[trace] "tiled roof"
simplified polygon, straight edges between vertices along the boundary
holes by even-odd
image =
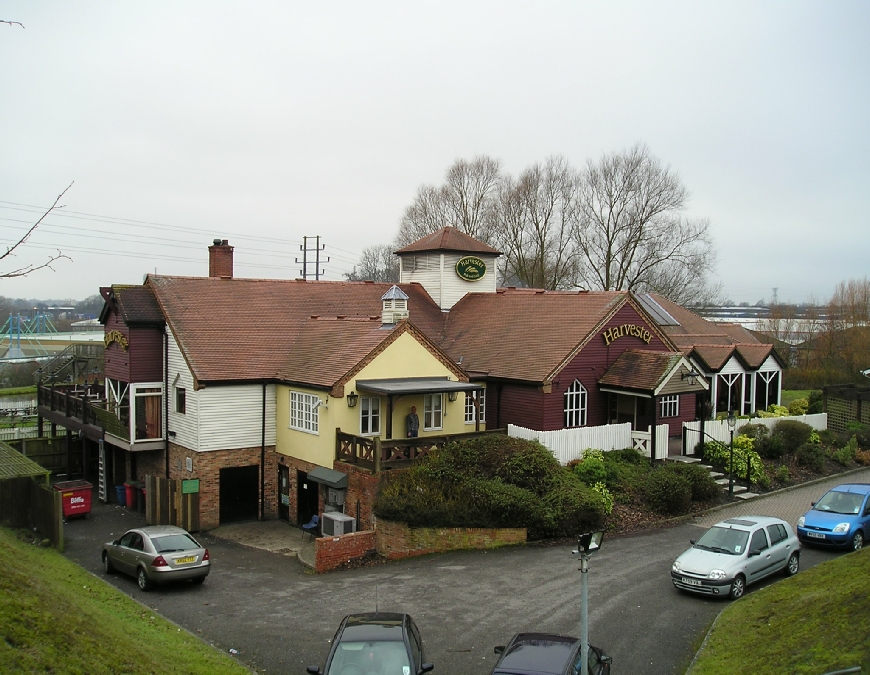
[[[308,317],[380,317],[382,309],[381,297],[392,287],[391,283],[230,279],[157,276],[149,276],[145,284],[150,286],[194,375],[199,382],[239,381],[277,378]],[[427,335],[436,337],[443,324],[443,314],[421,285],[413,283],[399,285],[409,297],[408,306],[411,321]]]
[[[601,385],[649,392],[653,392],[662,382],[664,377],[675,367],[682,357],[679,353],[645,350],[629,349],[622,353],[609,368],[599,381]]]
[[[145,286],[114,285],[111,289],[117,305],[119,314],[126,325],[141,323],[164,324],[164,317],[151,289]]]
[[[650,294],[669,314],[679,322],[680,326],[661,326],[662,330],[667,333],[676,344],[682,347],[691,346],[695,344],[758,344],[759,340],[748,330],[737,324],[711,322],[695,314],[689,310],[657,294]]]
[[[437,251],[448,251],[474,253],[483,253],[501,255],[499,251],[482,242],[475,239],[453,227],[448,226],[420,239],[405,247],[396,251],[397,254],[418,252]]]
[[[449,311],[441,348],[468,373],[487,373],[491,377],[543,382],[555,375],[567,356],[589,337],[593,330],[626,302],[627,294],[617,292],[565,292],[528,289],[501,289],[496,293],[473,293],[465,296]]]
[[[769,344],[759,344],[757,345],[739,345],[735,348],[746,364],[751,368],[759,368],[771,354],[775,354],[774,346]]]

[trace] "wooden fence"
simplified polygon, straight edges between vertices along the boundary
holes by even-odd
[[[606,451],[617,450],[632,447],[650,457],[651,431],[632,431],[630,422],[594,427],[587,427],[546,431],[539,431],[508,424],[508,436],[531,440],[536,440],[549,449],[562,465],[576,459],[581,459],[584,450],[590,448]],[[657,425],[656,430],[656,459],[666,459],[668,452],[668,425]]]
[[[199,493],[184,493],[182,487],[182,481],[174,480],[152,476],[145,476],[145,516],[147,525],[173,525],[184,528],[189,532],[198,532],[200,527],[199,508]]]
[[[62,496],[59,491],[42,486],[30,477],[15,477],[0,480],[0,523],[11,528],[24,528],[37,531],[62,553],[64,547],[63,528]]]
[[[734,431],[735,436],[739,434],[742,427],[748,424],[759,425],[765,425],[770,431],[779,422],[785,420],[799,421],[807,424],[816,430],[823,430],[827,428],[827,413],[822,413],[808,415],[762,418],[737,418]],[[730,429],[725,420],[705,420],[704,425],[704,443],[714,439],[726,445],[730,444]],[[701,441],[700,421],[683,422],[684,454],[692,454],[696,445]]]

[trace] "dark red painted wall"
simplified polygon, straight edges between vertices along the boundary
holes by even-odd
[[[105,326],[106,333],[116,330],[125,336],[129,344],[126,350],[117,342],[111,342],[105,352],[105,375],[112,379],[128,383],[145,382],[158,382],[163,380],[163,330],[156,327],[152,328],[128,327],[114,311],[109,313]]]

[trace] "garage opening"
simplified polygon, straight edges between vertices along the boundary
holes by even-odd
[[[227,468],[220,469],[220,523],[224,524],[234,522],[256,520],[259,512],[258,506],[259,488],[259,465]]]

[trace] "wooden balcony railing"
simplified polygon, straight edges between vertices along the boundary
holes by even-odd
[[[79,421],[83,424],[96,426],[117,437],[129,441],[129,408],[122,408],[120,420],[113,410],[107,410],[107,402],[99,398],[98,390],[85,387],[70,385],[61,385],[47,386],[39,385],[37,389],[37,404],[50,410]]]
[[[429,436],[407,439],[382,440],[378,437],[365,437],[343,432],[337,428],[336,433],[336,460],[366,468],[377,474],[386,470],[407,467],[417,459],[449,442],[459,441],[491,434],[507,434],[507,429],[500,429],[449,435]]]

